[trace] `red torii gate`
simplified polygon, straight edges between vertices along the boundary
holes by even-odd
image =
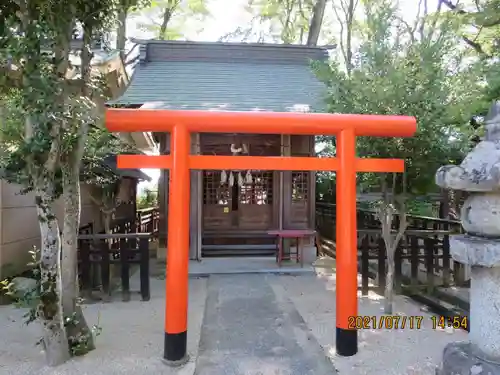
[[[356,158],[356,136],[407,137],[414,135],[417,128],[415,118],[406,116],[359,115],[339,114],[256,112],[233,112],[133,109],[108,109],[106,113],[106,126],[110,132],[171,132],[171,155],[150,156],[140,155],[119,155],[118,168],[143,168],[170,169],[170,192],[168,214],[168,256],[166,280],[166,293],[164,359],[171,363],[181,363],[187,359],[188,276],[189,242],[190,170],[210,170],[247,169],[288,171],[292,170],[313,171],[337,171],[336,284],[336,350],[339,355],[351,356],[357,353],[357,331],[348,328],[348,317],[357,315],[357,240],[356,217],[356,172],[404,172],[404,160]],[[337,135],[337,158],[296,157],[214,156],[190,155],[190,134],[200,132],[312,135]]]

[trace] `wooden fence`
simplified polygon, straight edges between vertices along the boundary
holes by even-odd
[[[101,290],[105,299],[111,295],[111,266],[116,264],[119,265],[122,297],[124,301],[130,301],[130,285],[131,265],[139,264],[140,292],[143,301],[150,300],[149,263],[149,241],[152,235],[145,233],[130,233],[128,234],[88,234],[79,236],[80,280],[80,286],[83,296],[90,299],[92,292],[95,288],[95,284],[92,275],[92,267],[97,264],[100,271]]]
[[[97,290],[101,292],[103,301],[109,299],[116,280],[118,279],[123,301],[129,301],[131,293],[130,286],[130,277],[132,273],[138,266],[140,283],[139,290],[142,300],[150,300],[149,267],[150,254],[149,250],[150,242],[158,235],[159,221],[159,213],[157,208],[150,209],[139,210],[136,217],[116,220],[111,224],[111,233],[94,233],[92,224],[85,225],[80,228],[78,242],[79,240],[78,251],[80,289],[84,298],[91,299],[93,291]]]
[[[413,294],[422,291],[431,295],[437,287],[462,286],[465,281],[464,266],[451,258],[449,247],[449,235],[461,232],[460,222],[419,216],[407,215],[408,227],[395,253],[395,278],[394,287],[396,292],[401,292],[403,288]],[[358,210],[357,216],[358,228],[358,264],[362,279],[362,294],[368,293],[370,279],[374,279],[378,290],[383,293],[386,282],[387,253],[379,222],[374,211]],[[322,251],[326,254],[335,257],[335,228],[337,224],[335,214],[335,205],[322,202],[318,202],[316,208],[317,228],[320,235]],[[394,233],[397,229],[399,219],[395,217],[393,229]]]
[[[158,234],[159,230],[159,217],[160,215],[158,207],[149,208],[137,210],[137,224],[138,232],[143,233],[152,233],[155,238]]]

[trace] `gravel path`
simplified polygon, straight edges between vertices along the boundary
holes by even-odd
[[[151,279],[152,296],[149,302],[139,301],[137,294],[131,302],[119,302],[85,305],[85,315],[90,325],[98,322],[103,331],[96,341],[97,349],[84,357],[75,359],[55,368],[47,368],[44,364],[44,357],[40,350],[34,343],[39,336],[36,324],[32,324],[27,327],[23,324],[22,311],[8,306],[0,307],[0,326],[2,330],[0,337],[0,375],[174,375],[193,375],[197,355],[200,332],[206,298],[206,289],[207,279],[190,279],[188,349],[192,361],[181,369],[172,369],[162,362],[164,334],[163,330],[165,297],[163,280]],[[131,288],[137,288],[132,281]]]
[[[139,301],[136,293],[132,301],[87,305],[84,311],[90,324],[100,323],[104,330],[97,340],[97,350],[82,358],[77,358],[56,368],[45,368],[43,355],[34,343],[39,335],[36,325],[23,326],[22,311],[8,306],[0,308],[0,375],[262,375],[321,375],[326,374],[357,375],[434,375],[436,365],[440,362],[443,349],[448,342],[468,339],[465,331],[445,331],[432,329],[430,315],[418,305],[403,297],[395,297],[395,313],[409,316],[416,315],[424,317],[421,329],[385,330],[364,330],[359,333],[359,354],[349,358],[335,356],[335,264],[330,261],[318,262],[317,274],[293,276],[257,275],[214,275],[209,278],[190,279],[188,346],[191,361],[182,368],[173,369],[162,363],[164,307],[165,302],[164,281],[151,278],[152,299],[148,302]],[[372,295],[360,299],[359,315],[382,316],[382,301],[378,295]],[[137,289],[136,281],[132,279],[130,288]]]
[[[422,307],[406,297],[396,296],[394,302],[394,314],[410,316],[423,316],[422,324],[420,329],[380,330],[363,330],[359,332],[359,353],[352,357],[338,357],[335,352],[335,283],[334,262],[330,261],[325,268],[317,268],[318,276],[284,277],[276,278],[278,282],[273,284],[274,292],[286,294],[293,302],[314,335],[334,364],[340,375],[434,375],[436,366],[440,363],[443,349],[448,342],[467,340],[467,332],[460,330],[436,330],[432,328],[431,314],[427,313]],[[367,297],[359,299],[359,315],[368,316],[383,316],[383,299],[375,294],[371,294]]]

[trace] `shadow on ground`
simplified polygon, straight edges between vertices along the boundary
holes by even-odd
[[[162,363],[164,308],[165,304],[164,281],[157,278],[151,278],[152,295],[150,302],[141,302],[138,295],[129,302],[98,303],[86,306],[85,312],[90,324],[99,323],[103,328],[102,335],[97,338],[98,349],[85,357],[73,360],[55,369],[45,368],[40,348],[33,345],[40,333],[36,325],[24,326],[21,312],[9,306],[0,307],[0,324],[2,328],[0,339],[0,375],[169,375],[173,374],[186,375],[297,375],[338,373],[344,375],[433,375],[435,367],[440,361],[442,350],[448,342],[466,339],[467,333],[463,331],[445,331],[433,329],[430,315],[415,303],[403,297],[395,298],[395,314],[422,317],[421,327],[398,329],[367,329],[359,332],[359,354],[348,358],[337,357],[335,353],[335,263],[331,258],[317,260],[316,272],[298,276],[276,275],[218,275],[207,278],[190,279],[188,349],[191,359],[183,368],[171,369]],[[379,317],[383,315],[381,297],[373,293],[359,300],[359,315]],[[137,289],[134,280],[130,287]]]

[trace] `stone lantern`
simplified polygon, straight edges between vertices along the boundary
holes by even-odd
[[[469,341],[449,343],[443,351],[442,367],[436,373],[440,375],[493,375],[500,374],[500,102],[494,102],[485,120],[486,135],[465,158],[459,166],[443,166],[436,173],[436,184],[443,188],[471,192],[461,210],[462,226],[467,234],[450,236],[450,251],[454,260],[471,266],[470,309],[470,328]]]

